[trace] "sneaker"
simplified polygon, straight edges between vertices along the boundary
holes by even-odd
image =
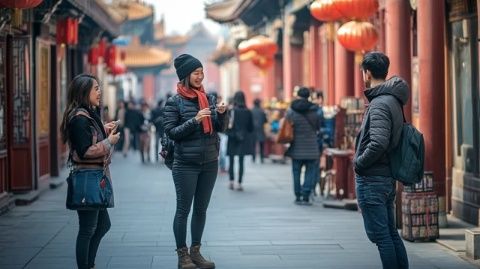
[[[302,204],[302,201],[300,196],[297,196],[294,202],[295,204],[300,205]]]
[[[241,184],[238,184],[237,189],[237,191],[243,191],[244,190]]]
[[[230,181],[229,185],[229,189],[232,190],[234,190],[234,185],[233,181]]]
[[[312,203],[309,198],[309,196],[304,196],[302,201],[302,205],[304,205],[311,206],[312,204]]]

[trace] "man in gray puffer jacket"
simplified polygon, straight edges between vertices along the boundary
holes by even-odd
[[[406,82],[397,76],[385,81],[388,72],[389,60],[387,56],[379,52],[371,52],[366,54],[362,62],[363,78],[367,89],[363,91],[369,103],[365,113],[360,132],[357,137],[354,164],[356,176],[356,182],[357,200],[363,216],[365,230],[369,239],[377,245],[384,269],[400,269],[408,268],[408,259],[405,247],[396,229],[395,220],[394,204],[396,191],[396,183],[391,174],[389,159],[386,155],[398,144],[401,134],[403,119],[402,106],[407,103],[409,90]]]
[[[321,119],[317,113],[318,105],[308,101],[310,94],[309,88],[301,87],[297,93],[299,99],[293,101],[290,108],[287,112],[286,119],[293,123],[294,135],[294,139],[289,148],[286,154],[292,158],[292,167],[294,186],[294,192],[296,197],[295,204],[311,205],[309,198],[315,182],[316,169],[319,169],[317,162],[320,155],[317,143],[317,132],[319,131]],[[300,182],[300,175],[303,166],[306,166],[305,176],[303,187]]]

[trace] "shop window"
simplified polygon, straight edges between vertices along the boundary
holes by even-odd
[[[24,144],[29,142],[30,134],[31,113],[30,108],[31,104],[30,89],[30,71],[28,38],[13,38],[11,44],[11,73],[12,95],[13,103],[12,101],[13,117],[13,141],[14,145]]]
[[[468,19],[451,22],[451,39],[452,49],[451,53],[452,69],[452,87],[455,98],[455,111],[457,136],[456,137],[456,155],[461,157],[461,163],[455,164],[461,167],[465,172],[474,173],[478,173],[478,142],[476,138],[478,135],[478,123],[476,120],[479,116],[475,106],[478,99],[478,93],[475,91],[477,83],[477,72],[473,71],[478,69],[475,60],[477,55],[476,40],[476,20]]]

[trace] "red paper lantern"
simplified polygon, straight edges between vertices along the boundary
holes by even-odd
[[[98,45],[99,55],[101,57],[105,59],[106,50],[107,46],[107,42],[106,38],[102,38],[99,43]]]
[[[373,15],[378,9],[379,5],[378,0],[335,0],[335,8],[346,18],[350,20],[363,20],[367,19]]]
[[[242,54],[247,52],[251,50],[251,44],[250,40],[243,40],[245,41],[241,41],[238,46],[238,50],[239,54]]]
[[[370,50],[374,48],[378,40],[378,34],[375,28],[371,23],[367,22],[350,21],[344,24],[338,29],[337,34],[338,41],[347,49],[353,51],[357,52],[361,52]]]
[[[252,59],[252,63],[256,66],[263,70],[265,70],[269,68],[273,65],[273,58],[271,57],[267,57],[258,55]]]
[[[92,65],[98,65],[99,63],[99,50],[97,46],[93,46],[95,47],[91,47],[88,53],[88,62]]]
[[[56,38],[57,44],[59,44],[76,45],[78,42],[78,27],[79,23],[78,19],[72,18],[67,18],[57,21],[56,30]]]
[[[106,49],[105,58],[105,62],[108,68],[113,69],[117,62],[116,61],[116,52],[117,48],[115,45],[111,45]]]
[[[277,52],[278,48],[277,44],[271,39],[265,36],[259,35],[250,39],[249,48],[254,51],[258,54],[264,56],[273,57],[273,55]]]
[[[43,0],[1,0],[0,3],[0,7],[10,8],[14,8],[23,9],[33,8],[37,6],[43,2]]]
[[[120,75],[126,73],[127,69],[125,65],[120,63],[116,63],[110,70],[110,73],[115,76],[118,75]]]
[[[330,22],[338,20],[344,17],[343,16],[337,9],[336,6],[336,0],[316,0],[310,5],[310,9],[311,15],[315,18],[320,21]]]

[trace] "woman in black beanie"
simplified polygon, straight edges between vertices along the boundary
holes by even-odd
[[[173,225],[178,255],[178,269],[215,268],[215,264],[205,259],[200,253],[201,240],[205,224],[207,209],[218,171],[219,137],[217,132],[225,130],[227,124],[226,107],[223,103],[217,106],[215,98],[206,95],[202,85],[204,77],[203,66],[199,60],[187,54],[182,54],[173,61],[179,81],[177,85],[177,94],[169,98],[166,104],[164,112],[164,121],[165,133],[175,142],[172,172],[177,198],[176,212]],[[193,200],[194,201],[191,228],[192,243],[189,254],[186,241],[187,220]]]

